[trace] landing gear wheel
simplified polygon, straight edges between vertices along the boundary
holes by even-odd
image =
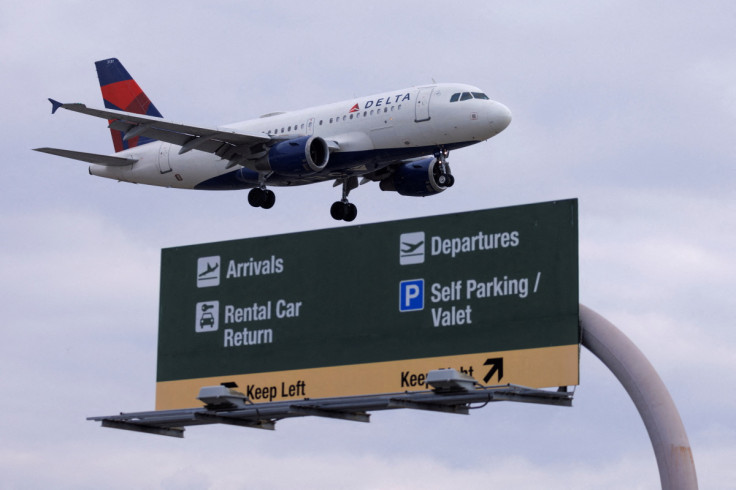
[[[331,207],[330,212],[333,219],[338,220],[343,220],[349,222],[354,220],[357,216],[357,207],[348,201],[348,195],[351,190],[357,188],[359,185],[357,176],[344,176],[336,180],[335,186],[342,184],[342,200],[334,202]]]
[[[264,189],[256,188],[251,189],[248,195],[248,200],[249,204],[253,207],[261,207],[265,200],[265,193]]]
[[[352,203],[345,203],[345,210],[344,221],[348,222],[352,222],[357,216],[357,207]]]
[[[270,190],[265,190],[263,192],[264,194],[264,198],[262,204],[261,202],[261,207],[264,209],[269,209],[273,207],[275,203],[276,197],[274,192]]]
[[[346,214],[346,207],[344,202],[337,201],[332,204],[330,211],[332,218],[339,221],[344,219]]]
[[[354,221],[357,216],[357,207],[353,204],[349,202],[337,201],[332,204],[330,211],[332,218],[339,221],[342,220],[348,222]]]
[[[275,203],[276,198],[274,192],[270,190],[263,188],[252,188],[248,195],[248,201],[251,206],[256,207],[260,207],[264,209],[270,209]]]

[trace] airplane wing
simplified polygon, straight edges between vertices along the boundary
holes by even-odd
[[[45,147],[33,149],[36,151],[86,162],[106,166],[123,166],[130,165],[136,162],[138,159],[130,158],[126,158],[75,151]]]
[[[194,149],[216,154],[222,158],[230,160],[235,164],[238,160],[266,150],[264,143],[271,141],[271,137],[261,132],[249,132],[237,131],[229,128],[196,126],[175,122],[161,118],[109,109],[100,109],[92,108],[80,103],[62,103],[49,98],[52,105],[52,114],[59,108],[109,120],[109,128],[122,131],[126,140],[141,136],[181,146],[180,155]]]

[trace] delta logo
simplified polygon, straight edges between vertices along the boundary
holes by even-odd
[[[410,93],[405,93],[403,94],[398,94],[379,98],[375,100],[370,100],[366,101],[364,105],[364,109],[369,109],[373,107],[379,107],[393,105],[398,104],[405,101],[410,101],[411,97]],[[355,103],[349,111],[349,113],[353,113],[358,112],[361,110],[359,103]]]

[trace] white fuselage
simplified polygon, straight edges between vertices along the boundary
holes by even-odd
[[[437,84],[429,86],[409,88],[286,113],[276,113],[223,127],[251,133],[263,133],[272,138],[283,140],[312,135],[321,137],[330,144],[330,165],[321,173],[302,179],[279,179],[279,175],[260,175],[261,180],[271,185],[297,185],[337,178],[341,176],[366,174],[400,161],[432,154],[439,149],[455,149],[485,140],[497,134],[507,127],[511,119],[510,112],[503,104],[487,99],[478,88],[461,84]],[[115,155],[137,159],[136,164],[120,167],[91,164],[90,174],[123,181],[178,188],[215,188],[204,184],[213,179],[222,178],[243,168],[252,170],[253,185],[257,185],[259,176],[255,162],[241,162],[235,167],[227,160],[210,153],[194,150],[180,154],[181,146],[157,141],[125,150]],[[456,94],[477,94],[470,98],[451,100]]]

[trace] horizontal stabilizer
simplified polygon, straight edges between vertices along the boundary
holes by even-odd
[[[83,161],[89,163],[114,167],[130,165],[136,162],[138,159],[111,156],[75,151],[52,148],[36,148],[35,151],[46,153],[67,158]]]

